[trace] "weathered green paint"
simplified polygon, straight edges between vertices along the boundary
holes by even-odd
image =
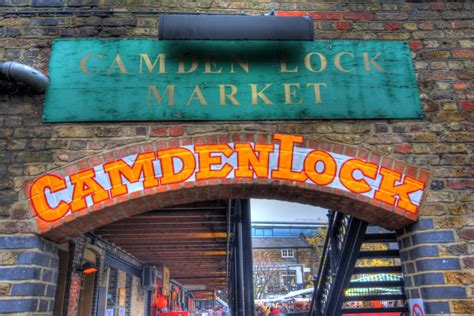
[[[257,41],[169,41],[147,40],[86,40],[56,40],[53,45],[50,64],[51,83],[47,93],[43,117],[45,122],[181,120],[270,120],[392,118],[417,118],[421,116],[421,109],[409,48],[404,42],[338,41],[292,42]],[[179,59],[183,57],[185,70],[192,69],[192,58],[196,59],[197,69],[189,73],[179,73]],[[166,56],[160,72],[160,59],[149,72],[159,53]],[[233,97],[223,96],[232,92],[232,84],[237,90]],[[282,71],[282,57],[286,62],[287,73]],[[140,54],[148,54],[149,64],[145,58]],[[174,88],[174,101],[169,98]],[[163,97],[159,105],[159,93]]]

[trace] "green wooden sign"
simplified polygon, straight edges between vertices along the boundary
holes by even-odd
[[[311,119],[415,118],[421,117],[421,110],[413,67],[408,46],[402,42],[340,41],[295,42],[277,41],[183,41],[82,39],[84,40],[56,40],[53,45],[50,63],[51,83],[47,92],[43,118],[45,122],[129,121],[178,120],[286,120]]]

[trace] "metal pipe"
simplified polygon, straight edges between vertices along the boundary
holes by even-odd
[[[239,201],[241,206],[242,238],[243,253],[244,265],[244,270],[245,304],[245,315],[254,315],[254,296],[253,273],[253,267],[252,244],[251,224],[251,220],[250,199],[243,199]]]
[[[231,228],[230,230],[231,224],[231,206],[232,202],[229,198],[226,213],[226,218],[227,226],[226,233],[227,231],[226,250],[226,285],[228,288],[229,284],[229,272],[230,248],[230,244]]]
[[[245,290],[244,269],[243,242],[242,227],[242,223],[240,218],[237,224],[237,236],[238,234],[237,243],[237,250],[238,280],[237,278],[238,284],[238,289],[239,295],[238,293],[237,312],[237,316],[246,316],[245,312],[246,308],[245,295]],[[239,211],[241,217],[241,209],[240,200],[236,200],[236,207]]]
[[[8,61],[10,62],[0,62],[0,78],[8,81],[17,82],[22,82],[33,88],[36,91],[41,93],[45,91],[49,84],[49,78],[39,71],[34,68],[33,67],[16,62]]]

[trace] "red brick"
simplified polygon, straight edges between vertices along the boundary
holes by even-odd
[[[467,257],[469,258],[464,258],[463,261],[466,268],[471,269],[469,268],[474,268],[474,257]]]
[[[461,101],[460,104],[460,108],[466,111],[470,111],[474,110],[474,101]]]
[[[413,50],[418,50],[422,48],[423,48],[423,42],[420,40],[411,40],[413,41],[409,41],[409,47]]]
[[[345,149],[344,155],[346,155],[352,157],[356,157],[357,155],[357,148],[355,147],[346,146]]]
[[[91,166],[95,166],[99,165],[103,163],[102,158],[99,156],[94,156],[89,159],[90,161]]]
[[[405,167],[405,163],[402,161],[397,161],[399,160],[395,161],[395,164],[392,169],[393,170],[399,173],[403,173],[403,171]]]
[[[384,157],[382,160],[382,161],[381,165],[389,169],[393,170],[393,169],[395,162],[394,160],[387,157]]]
[[[334,144],[331,151],[334,153],[341,154],[343,154],[344,148],[344,146],[339,144]]]
[[[466,49],[466,50],[457,49],[452,51],[452,56],[456,58],[474,58],[474,50],[470,50]]]
[[[442,11],[446,9],[446,4],[442,2],[435,2],[431,4],[431,9],[435,11]]]
[[[412,150],[412,145],[410,144],[396,144],[394,147],[394,149],[395,153],[399,153],[406,154],[410,153]]]
[[[313,19],[318,20],[339,20],[341,19],[342,13],[333,11],[334,12],[312,12],[311,15]]]
[[[453,80],[457,77],[456,76],[454,72],[450,72],[443,70],[441,71],[433,71],[430,75],[430,79],[437,80]]]
[[[389,23],[385,23],[384,28],[388,31],[393,31],[400,30],[401,28],[401,24],[398,22],[387,22]]]
[[[419,169],[413,166],[407,166],[407,168],[405,174],[406,175],[412,178],[416,178],[418,170]]]
[[[212,144],[218,144],[218,140],[216,135],[209,135],[208,138],[209,143]]]
[[[420,175],[419,173],[418,180],[419,180],[427,184],[428,180],[430,179],[430,175],[429,171],[425,170],[420,170]]]
[[[187,137],[186,138],[182,138],[180,143],[183,147],[184,146],[192,145],[192,139]]]
[[[36,225],[39,232],[42,233],[49,231],[52,227],[52,226],[49,222],[45,222],[37,217],[35,218],[36,222]]]
[[[120,148],[115,151],[115,156],[118,158],[123,158],[128,156],[129,154],[127,150],[127,148]]]
[[[150,132],[150,136],[155,137],[160,137],[167,136],[167,128],[163,127],[159,127],[161,128],[151,128]]]
[[[167,147],[170,148],[175,148],[179,147],[180,143],[179,145],[179,140],[177,139],[172,139],[167,142]]]
[[[374,18],[374,17],[373,13],[369,12],[351,12],[344,14],[344,18],[348,20],[352,20],[357,21],[364,20],[368,21],[369,20],[373,20]]]
[[[309,15],[308,12],[304,11],[278,11],[274,14],[277,16],[307,16]]]
[[[339,30],[350,30],[352,27],[352,23],[347,21],[340,21],[336,23],[336,28]]]
[[[454,89],[457,90],[465,90],[467,87],[467,83],[460,81],[454,83]]]
[[[169,136],[175,137],[184,135],[184,128],[181,126],[173,126],[175,127],[171,127],[169,131]]]
[[[458,179],[454,180],[448,180],[447,182],[447,186],[450,188],[457,190],[470,189],[474,189],[474,180],[470,179]]]
[[[90,167],[89,160],[85,159],[86,160],[82,160],[76,163],[76,164],[80,170],[88,169]]]

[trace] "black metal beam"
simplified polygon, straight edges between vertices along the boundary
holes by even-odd
[[[405,281],[402,280],[398,281],[380,281],[362,282],[364,281],[356,282],[351,282],[348,284],[348,288],[364,288],[385,287],[399,287],[404,286],[404,282]]]
[[[359,251],[362,244],[367,227],[367,222],[351,217],[347,226],[345,235],[343,240],[343,244],[338,259],[338,269],[334,272],[336,273],[330,293],[330,299],[327,304],[327,310],[326,315],[330,316],[335,315],[340,315],[343,301],[343,291],[349,283],[352,275],[352,271],[356,263]]]
[[[407,297],[403,294],[391,294],[389,295],[366,295],[350,296],[346,296],[344,297],[344,301],[386,301],[399,300],[403,300]]]
[[[166,14],[160,16],[159,35],[159,40],[283,40],[306,41],[312,41],[314,37],[313,24],[311,17],[290,17],[268,16],[221,15],[210,15]]]
[[[240,202],[241,209],[242,231],[242,240],[244,265],[243,268],[244,273],[245,315],[254,315],[254,296],[253,273],[252,241],[251,228],[251,219],[250,200],[246,199],[242,199]]]
[[[391,272],[395,273],[399,273],[403,272],[401,266],[377,266],[375,267],[355,267],[353,271],[353,274],[370,274],[385,273],[389,273]]]
[[[367,243],[391,242],[395,242],[397,241],[396,237],[396,233],[373,233],[369,234],[366,234],[364,238],[364,242]]]
[[[360,259],[365,258],[400,258],[400,255],[399,250],[378,250],[374,251],[360,251],[358,258]]]
[[[342,315],[343,314],[348,314],[367,313],[372,313],[377,314],[381,313],[398,312],[407,312],[408,308],[404,306],[405,307],[400,307],[380,308],[346,308],[341,310]]]

